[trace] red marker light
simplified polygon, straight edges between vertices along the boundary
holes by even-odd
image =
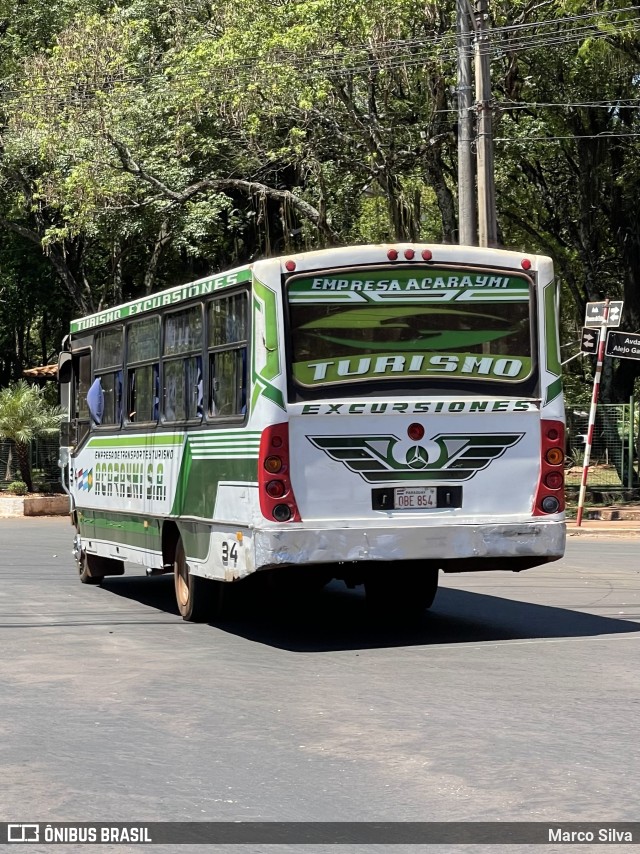
[[[295,271],[296,267],[296,263],[293,260],[289,260],[285,262],[285,267],[287,271],[291,272]]]
[[[277,499],[282,498],[285,494],[286,490],[285,485],[282,481],[278,480],[273,480],[268,482],[265,489],[270,498]]]
[[[387,252],[387,256],[389,260],[393,261],[397,260],[398,256],[398,254],[397,250],[393,249],[392,249]]]
[[[406,249],[404,253],[404,257],[408,260],[413,260],[415,256],[415,251],[412,249]]]
[[[407,431],[409,438],[414,441],[419,441],[424,437],[425,431],[424,427],[418,423],[414,423],[409,426]]]
[[[427,249],[422,251],[422,256],[423,260],[428,261],[432,260],[433,255],[431,251]]]
[[[521,267],[526,271],[530,270],[532,266],[532,264],[530,260],[526,258],[521,261]]]
[[[564,478],[562,474],[558,472],[551,472],[545,476],[545,485],[550,489],[560,489],[564,484]]]

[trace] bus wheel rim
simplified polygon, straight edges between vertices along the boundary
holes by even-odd
[[[181,606],[186,606],[189,601],[189,588],[188,569],[184,560],[181,560],[179,556],[176,562],[176,592],[178,600]]]

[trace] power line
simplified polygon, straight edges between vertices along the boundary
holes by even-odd
[[[493,105],[496,110],[506,112],[525,110],[528,111],[542,109],[604,109],[615,112],[622,110],[640,110],[640,100],[634,104],[621,102],[617,100],[596,102],[541,102],[535,101],[527,102],[523,101],[517,102],[506,100],[496,100]],[[458,114],[457,108],[451,107],[434,111],[434,114]]]
[[[635,103],[625,103],[618,100],[606,101],[580,102],[539,102],[535,101],[531,102],[512,102],[508,100],[499,102],[498,106],[502,109],[515,110],[536,108],[573,108],[619,110],[624,110],[628,109],[635,110],[640,109],[640,99],[637,99]],[[630,101],[635,99],[621,99],[624,101]]]
[[[393,69],[417,66],[435,57],[427,48],[443,48],[435,58],[441,62],[453,61],[456,56],[455,33],[448,33],[431,39],[392,40],[372,46],[380,54],[371,58],[371,46],[358,45],[338,53],[324,49],[299,53],[291,51],[278,51],[276,56],[248,57],[222,64],[219,68],[233,72],[255,71],[261,62],[268,61],[271,68],[289,69],[299,72],[304,79],[350,74],[361,74],[382,69]],[[496,34],[516,32],[580,21],[595,17],[600,18],[633,10],[640,10],[639,4],[592,15],[579,15],[520,25],[511,25],[491,30],[492,46],[488,49],[495,59],[501,59],[505,52],[510,54],[530,50],[562,45],[586,38],[610,38],[614,35],[640,31],[640,19],[611,22],[612,29],[602,30],[597,23],[571,29],[563,33],[513,42],[496,43]],[[158,81],[174,82],[183,79],[197,79],[198,75],[192,71],[165,72],[129,76],[115,74],[108,77],[108,84],[143,84]],[[65,83],[64,75],[54,84],[39,92],[34,92],[32,78],[28,81],[30,98],[36,99],[60,92],[59,86]],[[4,86],[4,94],[9,97],[23,94],[23,89]],[[71,84],[78,84],[78,78],[76,73],[66,79]],[[357,52],[365,53],[368,59],[356,60]],[[313,68],[308,67],[310,62],[317,63]]]
[[[504,137],[494,137],[495,142],[514,144],[525,144],[534,141],[547,142],[551,142],[571,140],[572,141],[584,139],[605,139],[628,138],[635,138],[640,137],[640,133],[628,132],[630,133],[623,133],[604,132],[597,134],[581,134],[562,136],[528,136],[520,138]]]

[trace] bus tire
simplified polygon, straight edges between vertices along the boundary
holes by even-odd
[[[78,573],[80,580],[83,584],[101,584],[104,580],[105,575],[124,575],[124,563],[120,560],[113,558],[89,554],[83,550],[78,560]]]
[[[403,572],[401,563],[394,568],[373,568],[365,580],[365,588],[367,608],[373,616],[394,619],[418,619],[433,603],[438,589],[439,571],[438,567],[429,565]]]
[[[102,583],[104,575],[98,573],[94,555],[89,555],[84,551],[77,562],[79,575],[81,583],[86,584],[98,585]]]
[[[98,585],[103,581],[105,576],[112,575],[122,575],[124,572],[124,566],[122,561],[103,557],[83,551],[77,561],[79,576],[81,583]]]
[[[204,622],[214,616],[219,616],[223,597],[222,582],[214,582],[194,575],[190,572],[181,535],[176,544],[174,560],[174,580],[177,606],[180,614],[185,621],[192,622]]]

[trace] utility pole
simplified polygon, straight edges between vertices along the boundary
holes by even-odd
[[[489,37],[487,28],[488,14],[488,0],[475,0],[475,39],[474,43],[476,94],[478,117],[477,165],[478,175],[478,234],[480,247],[497,247],[497,229],[492,124]]]
[[[457,93],[458,105],[458,199],[459,243],[463,245],[477,245],[477,225],[475,195],[475,171],[474,156],[472,151],[474,118],[472,114],[473,96],[472,83],[471,10],[469,0],[457,0],[457,35],[458,69]]]

